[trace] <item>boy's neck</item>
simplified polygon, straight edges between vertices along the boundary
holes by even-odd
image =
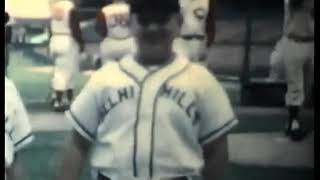
[[[158,56],[150,57],[146,57],[139,53],[136,54],[136,58],[135,58],[138,63],[144,66],[162,65],[168,64],[173,61],[176,55],[174,52],[168,52],[167,54],[160,56],[162,57]]]

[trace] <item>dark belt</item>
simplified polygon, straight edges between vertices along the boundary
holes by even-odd
[[[313,42],[314,40],[314,36],[301,36],[293,34],[289,34],[288,33],[287,38],[292,40],[296,42]]]
[[[182,38],[186,40],[194,40],[192,39],[201,40],[205,40],[205,35],[195,34],[192,34],[188,35],[181,35]]]
[[[111,179],[105,176],[100,173],[98,175],[98,180],[111,180]],[[178,177],[170,179],[171,180],[188,180],[188,178],[186,177]]]

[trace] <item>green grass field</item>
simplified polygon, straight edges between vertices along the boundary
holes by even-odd
[[[55,174],[57,174],[57,168],[62,158],[64,148],[68,139],[69,133],[67,132],[40,132],[35,134],[35,140],[28,148],[23,151],[21,155],[22,165],[29,178],[25,178],[24,180],[49,180],[54,179]],[[303,169],[272,167],[266,167],[248,166],[233,164],[229,164],[227,171],[226,176],[224,180],[314,180],[314,173],[313,169]],[[81,179],[82,180],[86,180],[90,179],[90,174],[87,167]]]
[[[8,77],[12,79],[16,85],[25,103],[34,102],[42,102],[46,101],[48,97],[51,90],[51,82],[53,66],[50,64],[43,63],[45,60],[38,59],[29,55],[20,50],[19,51],[11,51],[10,58],[10,64],[8,68]],[[84,85],[89,77],[81,74],[77,77],[76,92],[77,94]],[[46,71],[37,70],[35,69],[45,69]],[[42,57],[35,57],[40,58]]]

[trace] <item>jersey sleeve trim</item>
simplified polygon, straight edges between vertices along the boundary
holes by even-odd
[[[73,124],[73,128],[81,135],[88,140],[92,142],[93,140],[94,142],[95,137],[92,133],[88,132],[90,131],[88,130],[84,127],[85,126],[81,124],[79,120],[71,110],[70,110],[66,112],[66,116],[71,120]]]
[[[21,149],[25,146],[31,142],[32,142],[32,141],[34,137],[32,133],[30,133],[28,134],[16,142],[14,143],[15,151],[17,151]]]
[[[212,141],[218,139],[216,138],[220,137],[226,133],[234,127],[234,126],[238,124],[238,120],[236,118],[232,118],[234,119],[230,120],[221,127],[217,129],[214,130],[206,135],[205,135],[199,139],[200,143],[200,144],[204,145]]]

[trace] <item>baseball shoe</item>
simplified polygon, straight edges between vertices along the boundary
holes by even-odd
[[[102,66],[102,62],[101,58],[99,58],[94,61],[95,62],[94,65],[95,70],[97,70],[101,68]]]
[[[55,100],[53,104],[54,111],[57,112],[64,112],[65,111],[62,103],[56,100]]]
[[[307,135],[307,131],[306,131],[303,129],[298,121],[299,120],[294,119],[290,125],[286,125],[285,135],[289,137],[292,141],[298,142],[304,139]]]

